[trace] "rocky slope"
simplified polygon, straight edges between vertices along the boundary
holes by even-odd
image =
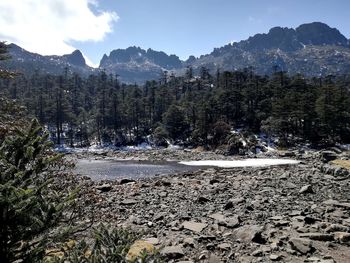
[[[117,72],[120,77],[121,81],[132,83],[141,83],[147,80],[158,80],[164,71],[168,71],[181,69],[183,67],[183,63],[176,55],[168,55],[163,52],[155,51],[151,49],[145,50],[138,47],[128,47],[130,48],[113,50],[109,56],[104,55],[100,63],[100,68],[105,69],[108,73],[113,73]]]
[[[273,28],[266,34],[258,34],[246,40],[227,45],[221,48],[217,48],[209,55],[202,56],[191,64],[195,69],[204,66],[210,68],[212,71],[218,69],[224,70],[241,69],[247,67],[253,67],[255,71],[261,74],[271,74],[276,66],[278,70],[288,71],[291,74],[300,73],[309,76],[315,76],[331,74],[342,74],[350,72],[350,48],[349,41],[336,29],[322,23],[316,22],[308,24],[304,24],[294,29],[277,27]]]
[[[350,195],[350,181],[349,172],[324,164],[314,155],[303,154],[298,156],[303,163],[296,165],[259,168],[226,169],[210,168],[178,175],[138,180],[122,180],[115,182],[105,182],[95,183],[88,179],[84,181],[86,191],[82,198],[86,214],[93,213],[97,222],[109,222],[115,225],[146,231],[145,240],[160,249],[161,254],[170,262],[321,262],[325,263],[338,262],[347,262],[350,257]]]
[[[22,48],[14,44],[10,44],[8,47],[9,55],[12,57],[9,60],[1,61],[0,66],[13,71],[17,72],[31,75],[37,71],[43,74],[47,73],[56,75],[63,74],[63,73],[67,67],[69,71],[78,73],[84,76],[97,72],[96,70],[86,65],[85,59],[82,54],[79,50],[74,51],[73,53],[61,56],[43,56],[39,54],[29,52]]]
[[[164,71],[172,72],[178,75],[182,75],[188,66],[193,67],[195,73],[198,73],[201,67],[206,67],[214,74],[217,69],[224,70],[241,69],[251,67],[259,74],[271,74],[275,69],[287,71],[291,74],[300,73],[309,76],[316,76],[332,74],[345,74],[350,72],[350,41],[336,29],[319,22],[315,22],[301,25],[295,29],[290,28],[274,27],[267,33],[257,34],[245,40],[214,49],[212,53],[197,58],[190,56],[188,60],[182,61],[175,55],[169,55],[163,52],[150,49],[146,50],[139,47],[130,47],[126,49],[119,49],[111,51],[109,55],[105,54],[101,60],[99,69],[93,69],[87,66],[79,50],[69,55],[61,56],[43,56],[28,52],[15,45],[11,45],[10,54],[14,57],[12,61],[1,62],[0,66],[13,70],[19,70],[25,73],[31,73],[37,69],[47,73],[60,74],[67,65],[71,71],[86,75],[103,69],[109,74],[118,74],[121,81],[128,83],[143,83],[148,80],[157,80],[162,77]]]

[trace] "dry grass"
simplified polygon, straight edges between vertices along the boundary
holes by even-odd
[[[350,170],[350,160],[343,160],[337,159],[339,160],[335,160],[331,162],[333,164],[347,169]]]

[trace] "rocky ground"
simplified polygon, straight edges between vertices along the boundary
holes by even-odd
[[[82,197],[86,214],[94,213],[95,222],[107,222],[117,226],[130,227],[134,230],[145,230],[145,241],[156,246],[169,262],[289,262],[350,262],[350,177],[348,171],[325,163],[333,153],[323,155],[324,162],[319,161],[320,155],[295,152],[282,153],[283,156],[294,156],[301,159],[301,164],[295,165],[258,168],[239,168],[229,169],[209,168],[194,172],[162,177],[156,177],[134,181],[127,179],[110,182],[94,182],[86,178],[83,183],[85,191]],[[168,156],[155,152],[132,154],[140,158],[155,159],[208,159],[212,157],[216,159],[230,158],[213,154],[186,152],[181,151]],[[129,157],[124,153],[114,155],[106,154],[102,158],[114,158]],[[343,153],[341,158],[345,159],[349,156]]]

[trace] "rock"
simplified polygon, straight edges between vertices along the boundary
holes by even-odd
[[[344,232],[335,232],[334,235],[334,239],[339,242],[342,243],[350,243],[350,233]]]
[[[307,224],[314,224],[317,220],[317,219],[310,216],[306,216],[304,217],[303,218],[303,219],[306,225]]]
[[[163,220],[167,214],[166,212],[161,212],[159,213],[154,216],[154,220],[157,221]]]
[[[335,152],[331,151],[325,151],[321,152],[321,160],[324,162],[329,162],[334,160],[337,159],[337,154]]]
[[[135,183],[136,181],[132,179],[124,178],[125,179],[121,179],[119,183],[121,185],[131,183]]]
[[[206,242],[214,240],[216,240],[216,236],[210,235],[200,235],[202,236],[198,237],[198,241],[201,242]]]
[[[269,257],[271,261],[277,261],[281,260],[281,256],[279,255],[271,254]]]
[[[223,221],[224,225],[225,226],[229,228],[235,228],[239,226],[240,224],[240,218],[237,216],[233,217],[227,218]],[[221,223],[220,221],[219,225]]]
[[[254,251],[250,254],[255,257],[260,257],[264,255],[264,252],[260,249],[258,249]]]
[[[217,248],[224,251],[229,251],[231,248],[231,244],[227,243],[222,243],[218,245]]]
[[[225,220],[225,216],[221,213],[216,213],[209,215],[209,217],[215,220],[220,222]]]
[[[296,155],[296,153],[292,151],[287,151],[285,152],[281,152],[280,155],[282,157],[295,157]]]
[[[312,251],[313,249],[312,243],[310,240],[302,238],[291,238],[289,242],[292,248],[296,250],[302,254],[306,254]]]
[[[304,213],[302,211],[298,210],[292,210],[289,214],[290,217],[300,216]]]
[[[213,243],[207,243],[206,245],[206,249],[209,250],[214,250],[215,248],[215,244]]]
[[[167,187],[171,186],[171,182],[169,181],[163,180],[162,183],[162,185]]]
[[[343,220],[343,224],[344,224],[350,227],[350,218],[347,218]]]
[[[137,259],[139,257],[145,252],[151,254],[153,253],[155,248],[154,248],[153,244],[143,240],[136,240],[131,246],[128,252],[126,257],[128,261],[133,261]]]
[[[330,241],[334,240],[333,235],[331,234],[315,233],[304,233],[306,234],[301,234],[300,237],[303,238],[308,238],[312,240],[323,241]]]
[[[331,206],[335,206],[339,205],[339,201],[330,199],[325,201],[324,200],[323,204]]]
[[[138,201],[134,199],[126,199],[122,201],[119,203],[122,205],[133,205],[137,203]]]
[[[159,193],[158,192],[158,196],[162,198],[164,198],[168,196],[168,193],[164,191],[163,191]]]
[[[189,237],[187,239],[186,237],[183,241],[184,247],[188,247],[187,246],[191,247],[195,247],[195,242],[193,238]]]
[[[205,228],[207,227],[207,224],[194,222],[195,221],[186,221],[182,224],[183,228],[190,230],[194,232],[199,233]]]
[[[148,238],[143,240],[153,245],[157,245],[161,243],[160,242],[159,239],[155,238]]]
[[[325,230],[325,232],[329,233],[332,232],[350,232],[350,228],[339,224],[332,224],[328,226]]]
[[[221,257],[219,257],[215,254],[211,253],[213,254],[210,254],[208,259],[208,263],[220,263],[222,262],[220,258]]]
[[[339,203],[335,206],[348,210],[350,210],[350,203]]]
[[[256,242],[254,243],[264,244],[267,242],[266,241],[262,236],[262,229],[260,226],[256,225],[245,225],[247,226],[243,226],[237,229],[233,232],[234,236],[242,242],[247,243]]]
[[[313,193],[314,193],[313,189],[311,185],[306,185],[302,187],[299,191],[300,194]]]
[[[319,262],[321,259],[318,257],[308,257],[306,260],[306,262]]]
[[[236,199],[231,199],[225,204],[224,209],[227,210],[233,208],[234,206],[242,203],[246,201],[245,200],[244,198],[234,198]]]
[[[211,200],[203,196],[200,196],[197,200],[197,202],[201,203],[205,203],[210,201]]]
[[[184,253],[181,247],[179,246],[166,246],[168,247],[164,247],[160,252],[160,254],[168,259],[178,259],[183,257],[184,255]]]
[[[109,184],[101,184],[103,185],[99,185],[95,188],[101,191],[102,192],[107,192],[111,190],[112,188],[113,187]]]
[[[269,218],[274,221],[278,221],[283,220],[283,216],[274,216]]]
[[[208,182],[212,185],[218,183],[220,183],[220,180],[215,178],[212,179]]]
[[[274,222],[275,227],[284,227],[289,225],[289,221],[283,220],[278,221]]]

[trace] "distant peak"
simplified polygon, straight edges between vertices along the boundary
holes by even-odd
[[[77,49],[71,53],[71,55],[78,56],[83,56],[80,50]]]
[[[296,28],[297,33],[299,41],[305,44],[318,45],[336,45],[347,46],[347,40],[345,36],[340,33],[338,29],[332,28],[326,24],[321,22],[313,22],[309,23],[303,24]]]
[[[76,50],[71,53],[72,54],[65,55],[63,56],[67,58],[67,62],[73,65],[80,66],[85,66],[86,64],[86,62],[83,56],[83,55],[80,50]]]

